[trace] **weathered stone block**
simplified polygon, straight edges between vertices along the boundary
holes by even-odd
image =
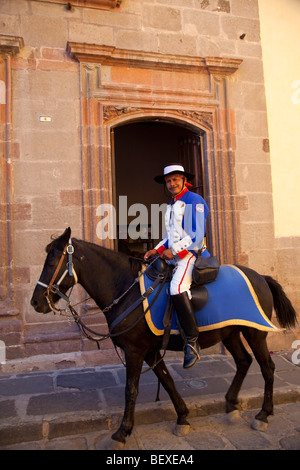
[[[241,193],[253,193],[257,192],[270,194],[272,190],[271,170],[270,165],[266,164],[239,164],[236,166],[237,174],[237,190]]]
[[[233,106],[237,108],[251,110],[264,111],[266,110],[265,89],[264,84],[257,84],[241,82],[242,83],[236,83],[232,88],[231,94]]]
[[[40,163],[36,162],[20,163],[16,164],[14,169],[15,173],[16,189],[16,196],[28,195],[35,196],[42,194],[45,187],[51,188],[48,195],[57,193],[57,188],[64,187],[67,189],[71,189],[77,186],[80,179],[80,162],[72,162],[72,172],[68,172],[68,178],[66,178],[66,174],[65,163],[57,162],[49,163],[47,167],[41,169]]]
[[[247,195],[248,207],[246,211],[240,214],[240,218],[241,222],[264,222],[273,223],[273,199],[271,193],[255,193]]]
[[[86,38],[89,38],[88,42],[92,44],[99,44],[114,45],[114,31],[112,27],[89,24],[85,24],[77,21],[69,21],[69,34],[68,41],[86,42]],[[65,48],[66,43],[65,41],[64,46]]]
[[[211,11],[217,13],[230,13],[230,0],[195,0],[195,8],[201,9],[207,11]]]
[[[259,18],[258,4],[258,0],[230,0],[231,5],[231,9],[232,15],[236,16],[252,18]]]
[[[260,136],[264,138],[268,135],[268,131],[267,118],[266,112],[252,111],[248,111],[237,110],[236,115],[237,135],[247,136],[252,137],[256,137]]]
[[[52,17],[36,15],[25,15],[22,19],[22,25],[20,33],[23,36],[26,46],[40,47],[41,45],[53,47],[64,48],[68,39],[68,28],[66,19],[59,17]]]
[[[201,36],[218,37],[220,36],[220,29],[219,16],[209,12],[200,11],[196,11],[191,9],[187,9],[183,11],[183,25],[193,25],[196,27],[198,34],[201,34]]]
[[[73,132],[68,132],[63,129],[59,130],[51,129],[47,130],[47,127],[43,129],[37,125],[37,129],[34,129],[30,132],[19,132],[21,157],[22,161],[38,160],[39,161],[70,161],[71,158],[76,160],[80,153],[79,142],[79,133],[74,128]]]
[[[273,225],[269,223],[257,222],[247,223],[243,223],[242,227],[241,242],[241,250],[244,251],[259,249],[259,250],[268,249],[272,249],[273,245],[274,235],[274,229]]]
[[[82,203],[82,191],[80,190],[62,190],[60,193],[60,197],[62,206],[77,205],[81,205]]]
[[[260,30],[259,23],[258,19],[239,18],[226,15],[220,17],[221,25],[221,34],[228,39],[240,40],[240,36],[244,34],[246,35],[244,39],[246,41],[254,42],[258,43],[260,40]]]
[[[29,203],[17,203],[13,205],[13,219],[16,220],[31,220],[31,204]]]
[[[264,84],[264,80],[263,65],[261,58],[253,58],[249,57],[244,59],[236,74],[235,78],[242,82],[246,82],[250,83],[251,82],[259,84]]]
[[[270,159],[269,154],[263,151],[263,139],[251,136],[243,137],[245,136],[239,136],[237,139],[237,144],[236,161],[240,163],[270,163]]]
[[[172,8],[167,6],[149,5],[145,4],[143,10],[143,23],[144,27],[150,27],[158,30],[181,31],[181,14],[179,9]]]
[[[150,31],[144,31],[128,30],[120,29],[115,32],[115,41],[116,47],[137,50],[149,51],[158,52],[158,42],[157,35]]]
[[[117,12],[113,11],[97,11],[94,9],[83,9],[82,14],[83,22],[88,24],[92,24],[104,26],[112,26],[117,28],[137,30],[141,29],[141,16],[124,11],[122,4],[122,9]]]
[[[183,55],[194,56],[197,54],[197,42],[194,36],[171,34],[167,34],[160,33],[158,35],[159,45],[159,49],[162,53]]]

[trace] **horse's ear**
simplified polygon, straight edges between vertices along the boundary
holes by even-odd
[[[54,238],[52,242],[48,244],[46,248],[46,252],[48,253],[54,248],[63,251],[69,240],[71,236],[71,229],[69,226],[64,232],[64,233],[57,238]]]
[[[61,237],[60,237],[64,244],[64,246],[66,245],[71,237],[71,229],[69,226],[64,232]]]
[[[56,248],[63,250],[67,244],[71,236],[71,230],[69,226],[64,232],[56,241]]]
[[[69,226],[65,231],[62,236],[63,239],[67,241],[66,242],[71,238],[71,229]]]

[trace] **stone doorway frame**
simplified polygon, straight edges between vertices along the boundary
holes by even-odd
[[[0,105],[0,241],[0,316],[13,316],[19,313],[15,305],[15,273],[14,254],[13,231],[14,214],[13,195],[13,184],[12,157],[14,154],[14,145],[12,137],[12,130],[13,126],[12,117],[12,72],[11,67],[12,57],[19,53],[24,46],[24,42],[22,37],[14,36],[9,36],[0,34],[0,84],[1,88]]]
[[[202,186],[203,193],[198,193],[206,199],[206,187],[203,174],[205,170],[203,163],[203,151],[205,136],[205,131],[201,131],[198,127],[191,125],[185,121],[178,120],[178,118],[163,117],[159,115],[155,116],[150,112],[148,116],[147,110],[143,110],[143,117],[134,117],[110,127],[111,139],[111,151],[113,170],[113,175],[118,173],[116,168],[119,162],[118,153],[115,149],[117,141],[116,134],[119,128],[129,129],[136,124],[162,124],[172,128],[173,126],[179,133],[179,130],[188,131],[190,136],[197,136],[199,140],[198,158],[199,160],[197,165],[201,172],[201,177],[198,182],[199,186],[195,185],[197,179],[193,180],[193,187],[192,191]],[[115,207],[117,207],[117,199],[118,197],[117,184],[116,180],[113,180],[113,198]],[[152,240],[148,237],[148,243],[158,243],[162,238]],[[158,200],[156,196],[156,203],[161,204],[166,203],[166,200]],[[187,170],[186,164],[179,158],[178,162],[183,164]],[[206,233],[206,241],[211,240],[208,238],[209,228]],[[163,236],[164,232],[164,227],[162,226],[160,235]],[[189,159],[193,158],[190,152],[186,158]],[[118,238],[115,244],[115,249],[118,249]],[[110,114],[115,114],[116,110],[110,110]],[[155,190],[156,185],[151,189],[152,195]],[[177,141],[177,152],[179,153],[179,144]],[[176,157],[172,156],[172,161],[176,161]],[[187,171],[195,172],[190,167]],[[148,169],[153,164],[149,162]],[[153,174],[148,181],[152,181]],[[151,209],[150,212],[150,220],[152,224],[151,215]],[[134,164],[136,164],[136,160],[134,160]],[[161,222],[163,222],[163,216]]]
[[[179,56],[120,49],[112,47],[75,43],[67,43],[67,50],[69,55],[80,62],[82,163],[83,209],[83,238],[99,244],[96,235],[96,209],[101,204],[113,204],[113,151],[111,134],[116,126],[136,121],[158,119],[183,126],[188,126],[201,135],[207,200],[211,212],[210,221],[211,245],[214,253],[222,263],[237,263],[239,255],[239,235],[237,205],[238,199],[236,190],[234,150],[235,146],[234,114],[230,104],[228,77],[237,70],[243,60],[228,58],[202,58],[186,56]],[[205,78],[206,88],[191,90],[177,90],[133,82],[120,85],[109,80],[110,72],[114,66],[126,70],[149,71],[177,74],[201,74]],[[114,247],[113,240],[107,240],[104,245],[110,248]]]

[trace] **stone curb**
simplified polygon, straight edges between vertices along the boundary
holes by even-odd
[[[123,408],[116,407],[98,412],[78,412],[75,417],[74,412],[66,414],[62,417],[48,415],[41,418],[35,417],[25,420],[20,425],[19,418],[13,418],[9,425],[0,426],[0,449],[5,449],[6,446],[28,442],[44,440],[48,440],[81,434],[104,431],[111,431],[116,430],[123,416]],[[167,401],[149,403],[136,405],[135,424],[137,425],[158,423],[162,421],[176,421],[176,415],[172,403]],[[194,396],[185,399],[187,405],[189,409],[189,418],[225,413],[225,402],[223,394],[216,394],[214,395]],[[292,403],[300,401],[300,390],[295,390],[288,387],[284,387],[274,391],[274,405]],[[244,411],[254,409],[260,409],[263,398],[258,396],[255,391],[251,391],[240,395],[240,409]]]

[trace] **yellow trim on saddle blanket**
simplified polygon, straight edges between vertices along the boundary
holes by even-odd
[[[148,301],[148,297],[143,300],[143,304],[144,312],[146,312],[145,317],[145,318],[150,329],[156,336],[159,336],[164,334],[164,330],[157,329],[152,320],[151,315],[150,309],[148,310],[149,305]],[[144,280],[144,275],[139,277],[139,279],[140,291],[142,295],[144,294],[146,290]],[[174,330],[170,333],[175,334],[179,334],[179,331],[175,330]],[[141,272],[142,273],[146,270],[146,266],[143,265]]]
[[[259,313],[267,325],[260,324],[250,320],[239,318],[230,319],[215,323],[208,324],[203,326],[198,326],[198,331],[201,332],[213,330],[232,325],[237,325],[251,327],[262,331],[273,332],[279,332],[285,330],[275,326],[268,318],[264,312],[261,306],[257,296],[251,283],[245,274],[238,267],[231,265],[222,265],[232,268],[239,273],[239,274],[244,280],[255,305]],[[150,329],[157,336],[164,334],[164,329],[160,329],[156,327],[152,319],[150,310],[148,310],[145,316],[145,318]],[[143,294],[146,290],[144,279],[145,276],[140,276],[139,280],[141,293]],[[143,301],[144,312],[148,309],[149,305],[148,298]],[[171,334],[179,334],[178,329],[172,329]],[[144,272],[146,268],[144,266],[142,272]]]

